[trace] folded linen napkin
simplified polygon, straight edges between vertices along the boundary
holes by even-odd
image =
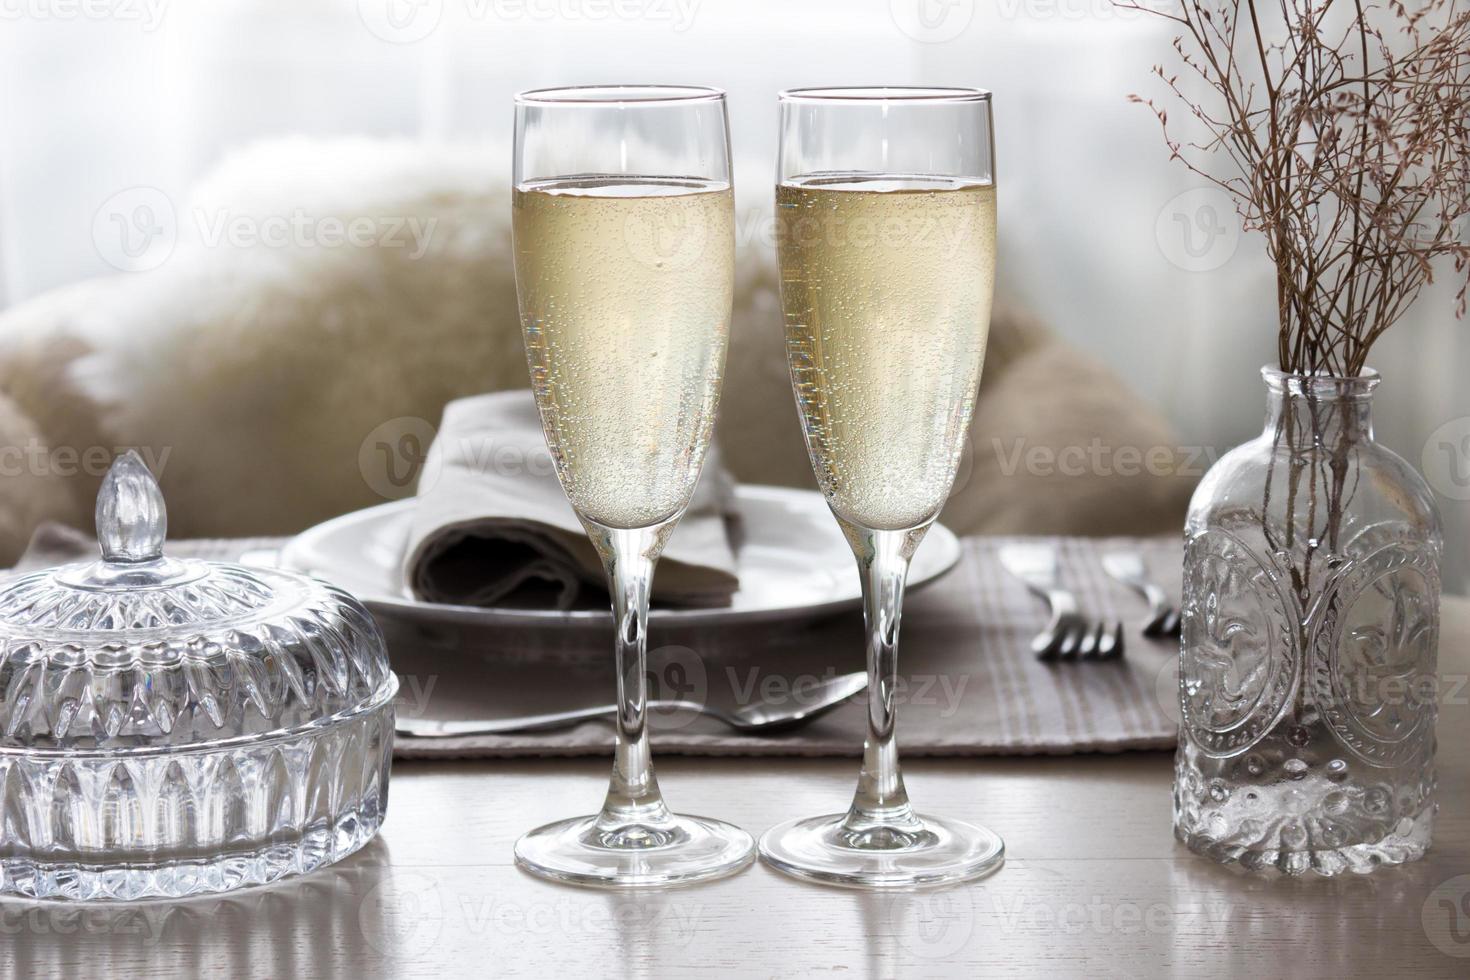
[[[404,578],[415,598],[429,602],[479,606],[574,607],[588,583],[601,590],[606,579],[599,559],[558,483],[531,392],[519,390],[460,399],[446,406],[440,429],[425,460],[404,560]],[[689,507],[664,551],[652,588],[653,599],[671,604],[709,606],[727,605],[738,585],[736,559],[729,535],[735,485],[712,446]]]

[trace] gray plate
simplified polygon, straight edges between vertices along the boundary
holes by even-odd
[[[820,493],[787,488],[743,485],[736,489],[735,504],[744,536],[738,555],[740,586],[728,607],[691,609],[656,607],[649,614],[654,621],[671,627],[811,620],[861,606],[858,576],[850,550]],[[469,626],[561,627],[604,626],[611,617],[609,612],[593,609],[565,611],[511,608],[485,608],[424,603],[409,596],[400,567],[414,502],[402,500],[347,514],[311,528],[291,540],[279,555],[280,566],[316,575],[350,591],[376,612],[414,621]],[[953,568],[960,557],[960,544],[952,532],[936,523],[917,552],[908,581],[911,589],[931,583]]]

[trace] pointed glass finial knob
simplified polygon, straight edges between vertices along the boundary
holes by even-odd
[[[95,510],[96,530],[104,562],[113,563],[133,563],[153,561],[161,558],[167,527],[164,499],[157,482],[137,452],[130,450],[116,459],[102,482]]]

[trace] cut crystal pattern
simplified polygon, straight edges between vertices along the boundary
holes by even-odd
[[[394,680],[380,632],[367,611],[347,594],[323,583],[287,573],[168,558],[162,554],[164,510],[157,486],[135,455],[120,459],[104,484],[97,511],[103,560],[26,575],[0,589],[0,891],[37,898],[118,899],[183,896],[263,883],[332,863],[360,847],[375,834],[384,814],[392,746]]]

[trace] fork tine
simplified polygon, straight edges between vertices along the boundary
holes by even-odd
[[[1125,630],[1123,621],[1119,620],[1113,622],[1110,631],[1109,629],[1100,643],[1099,654],[1099,659],[1114,659],[1121,658],[1125,651],[1124,646]]]
[[[1052,635],[1047,645],[1038,655],[1039,659],[1050,661],[1055,661],[1062,657],[1062,649],[1066,638],[1064,633],[1059,632]]]
[[[1092,659],[1097,651],[1099,640],[1103,627],[1101,623],[1084,626],[1082,632],[1082,637],[1077,652],[1079,657],[1083,659]]]
[[[1064,659],[1070,659],[1074,658],[1080,645],[1082,630],[1076,625],[1072,625],[1067,630],[1058,652],[1059,656]]]
[[[1064,660],[1068,658],[1069,642],[1070,635],[1066,633],[1060,633],[1049,652],[1050,659],[1057,660]]]
[[[1161,634],[1163,626],[1169,615],[1169,610],[1163,609],[1158,614],[1150,616],[1144,624],[1141,630],[1142,635],[1146,637],[1153,637]]]
[[[1180,610],[1171,607],[1160,626],[1160,635],[1178,637],[1180,634],[1182,624]]]

